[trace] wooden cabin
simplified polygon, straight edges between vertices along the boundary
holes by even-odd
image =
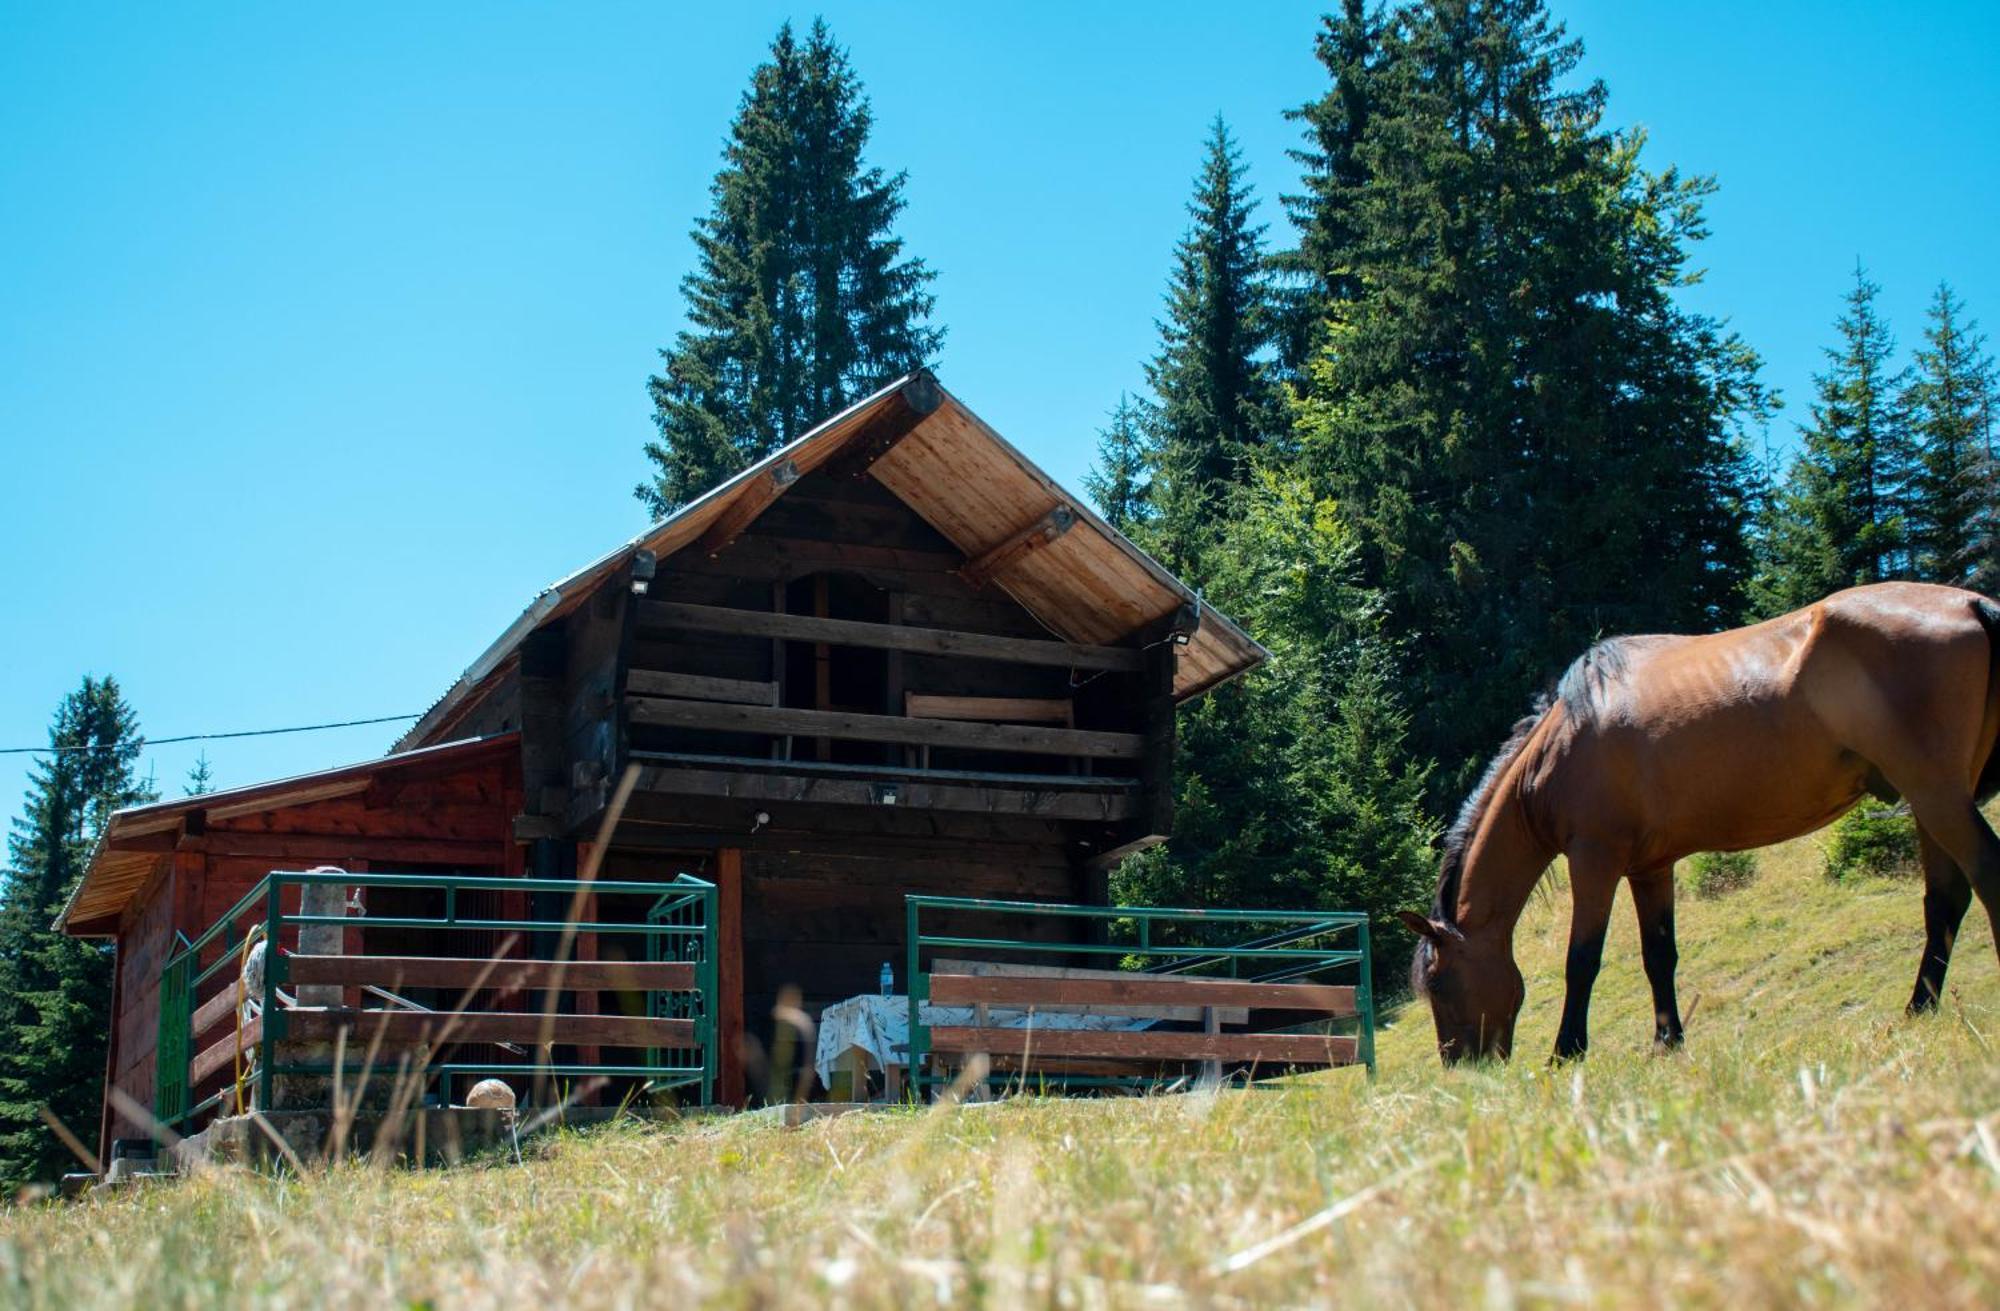
[[[695,875],[716,885],[717,1100],[741,1104],[758,1086],[779,994],[797,988],[804,1011],[877,988],[882,964],[902,961],[906,893],[1103,904],[1109,868],[1170,832],[1175,707],[1260,663],[1265,650],[1028,461],[924,372],[868,397],[538,596],[385,757],[346,769],[125,810],[114,816],[60,923],[73,936],[113,938],[119,947],[108,1083],[142,1106],[155,1104],[162,964],[274,868],[471,873],[561,879],[591,868],[604,883]],[[483,924],[527,917],[536,898],[487,888]],[[129,1115],[106,1103],[105,1141],[142,1132]],[[391,929],[371,929],[366,951],[410,951]]]

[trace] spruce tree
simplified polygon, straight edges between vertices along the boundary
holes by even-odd
[[[1422,901],[1433,876],[1430,824],[1422,810],[1427,769],[1412,760],[1406,740],[1411,720],[1395,688],[1401,655],[1383,635],[1381,598],[1358,582],[1358,550],[1332,505],[1314,497],[1303,476],[1272,468],[1239,493],[1227,527],[1204,557],[1206,595],[1219,608],[1244,622],[1274,653],[1267,665],[1210,693],[1180,713],[1176,748],[1176,815],[1172,840],[1126,861],[1114,875],[1114,899],[1137,904],[1366,909],[1384,928],[1395,910]],[[1384,932],[1378,937],[1377,976],[1389,986],[1407,961],[1408,934]]]
[[[1948,285],[1941,284],[1933,297],[1923,346],[1915,352],[1915,377],[1901,398],[1915,448],[1907,504],[1909,542],[1915,576],[1928,581],[1961,586],[1989,586],[1995,577],[1996,486],[1990,445],[1994,368],[1976,324]]]
[[[13,822],[9,843],[10,870],[0,897],[0,1137],[0,1180],[13,1184],[50,1180],[78,1164],[41,1119],[44,1106],[86,1143],[94,1138],[101,1102],[111,990],[112,953],[106,944],[71,939],[54,931],[53,922],[83,872],[97,835],[112,810],[152,798],[136,783],[133,767],[143,747],[136,719],[112,678],[88,678],[59,705],[50,732],[51,753],[34,764],[23,814]]]
[[[190,797],[206,795],[214,791],[213,777],[211,763],[203,752],[190,769],[183,790],[185,795]]]
[[[1894,340],[1875,303],[1880,290],[1859,267],[1836,327],[1840,344],[1825,351],[1828,367],[1816,376],[1810,423],[1801,428],[1801,447],[1773,500],[1760,536],[1760,564],[1750,589],[1754,613],[1780,614],[1843,588],[1913,575],[1906,507],[1915,462],[1901,400],[1906,374],[1893,368]]]
[[[1277,335],[1281,365],[1294,376],[1302,373],[1331,305],[1360,295],[1357,253],[1364,229],[1360,208],[1367,190],[1368,173],[1361,147],[1382,88],[1378,87],[1383,19],[1362,0],[1342,0],[1339,14],[1324,15],[1314,52],[1330,78],[1330,88],[1315,101],[1287,113],[1289,118],[1305,125],[1306,144],[1289,152],[1302,171],[1302,191],[1282,198],[1299,236],[1297,247],[1273,255],[1272,266],[1281,275],[1276,298]]]
[[[654,515],[664,515],[876,387],[931,360],[942,342],[942,331],[929,326],[932,273],[920,259],[907,257],[893,227],[904,206],[905,174],[889,174],[863,160],[873,116],[851,61],[820,20],[801,44],[787,23],[753,75],[724,148],[724,165],[712,183],[712,210],[694,229],[698,266],[682,282],[690,324],[662,354],[662,371],[648,381],[659,438],[644,447],[654,469],[635,493]]]
[[[1138,538],[1153,516],[1150,485],[1156,457],[1143,404],[1122,393],[1106,427],[1100,431],[1097,457],[1092,469],[1084,475],[1084,486],[1106,521],[1128,537]]]
[[[1213,124],[1189,212],[1193,223],[1175,248],[1159,351],[1146,370],[1156,400],[1149,410],[1155,461],[1150,496],[1159,516],[1152,544],[1164,562],[1181,573],[1196,572],[1203,546],[1213,539],[1230,490],[1245,485],[1253,457],[1280,429],[1281,403],[1268,355],[1273,325],[1261,227],[1255,221],[1256,201],[1244,175],[1241,154],[1220,116]]]
[[[1734,620],[1748,559],[1743,529],[1747,474],[1742,425],[1763,411],[1754,355],[1716,323],[1678,304],[1710,183],[1641,165],[1642,137],[1606,127],[1604,86],[1580,77],[1582,50],[1535,0],[1440,0],[1400,7],[1382,21],[1365,59],[1368,112],[1350,156],[1359,181],[1343,183],[1317,264],[1352,276],[1346,293],[1331,299],[1303,380],[1298,438],[1321,493],[1338,505],[1361,550],[1362,581],[1384,594],[1387,635],[1406,656],[1415,749],[1443,767],[1434,803],[1450,806],[1533,692],[1604,632],[1713,628]]]

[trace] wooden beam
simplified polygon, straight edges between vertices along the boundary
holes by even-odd
[[[728,502],[696,543],[696,550],[713,557],[736,539],[800,477],[800,471],[794,461],[787,459],[773,467],[747,487],[737,492],[732,500]]]
[[[1071,724],[1074,713],[1073,702],[1067,698],[1039,698],[939,695],[908,693],[906,697],[906,713],[912,718],[980,722]]]
[[[1069,506],[1059,504],[1033,523],[1013,534],[1000,543],[968,561],[959,571],[970,585],[980,587],[1008,570],[1028,555],[1058,540],[1074,526],[1076,515]]]
[[[930,979],[930,1000],[941,1005],[999,1005],[1023,1008],[1049,1006],[1090,1006],[1116,1013],[1124,1006],[1140,1005],[1297,1010],[1339,1017],[1355,1015],[1354,987],[1295,983],[1271,983],[1134,974],[1121,979],[1036,977],[1000,974],[985,976],[933,973]]]
[[[1174,696],[1178,646],[1170,640],[1156,643],[1145,651],[1144,690],[1144,751],[1141,758],[1142,789],[1146,798],[1142,822],[1148,835],[1171,835],[1174,815],[1174,760],[1178,709]]]
[[[1136,799],[1128,792],[1043,790],[1019,787],[1007,788],[900,781],[887,784],[866,779],[745,772],[721,770],[645,768],[637,785],[639,793],[668,793],[761,802],[878,807],[887,805],[885,787],[894,792],[896,807],[904,809],[1028,815],[1065,820],[1115,822],[1136,812]],[[1051,783],[1061,783],[1063,776],[1050,776]]]
[[[421,864],[465,864],[497,868],[511,834],[504,825],[496,823],[493,839],[480,841],[430,838],[405,838],[335,834],[271,834],[222,831],[211,828],[204,842],[208,855],[336,862],[346,859],[369,860],[391,870],[398,861]]]
[[[551,1029],[548,1016],[535,1012],[443,1014],[405,1011],[296,1009],[284,1012],[287,1038],[303,1041],[331,1041],[342,1028],[355,1031],[350,1044],[366,1044],[379,1033],[386,1044],[403,1045],[447,1043],[513,1043],[535,1047],[548,1036],[564,1044],[580,1046],[645,1047],[690,1047],[696,1044],[696,1026],[693,1020],[614,1015],[558,1015]]]
[[[696,987],[694,965],[682,962],[489,960],[473,958],[347,955],[292,955],[285,962],[293,984],[374,985],[396,991],[406,988],[491,989],[505,992],[529,990],[624,990],[687,991]]]
[[[1150,1031],[1103,1031],[1039,1028],[1028,1029],[943,1026],[931,1030],[931,1047],[936,1052],[985,1053],[989,1055],[1106,1058],[1141,1060],[1254,1062],[1274,1067],[1344,1065],[1356,1060],[1356,1038],[1295,1034],[1220,1034]]]
[[[928,371],[921,371],[902,388],[896,401],[865,428],[847,440],[842,449],[828,458],[824,465],[827,475],[838,478],[858,478],[867,474],[873,465],[897,445],[941,404],[942,390]]]
[[[995,770],[991,771],[835,762],[788,761],[707,753],[639,750],[632,753],[632,760],[678,766],[716,767],[730,771],[751,770],[808,776],[854,777],[873,780],[900,779],[991,787],[1018,787],[1030,790],[1132,791],[1139,785],[1135,777],[1103,774],[1077,775]]]
[[[1134,648],[1113,647],[776,613],[678,602],[646,601],[641,610],[641,630],[670,633],[678,629],[855,646],[1012,663],[1121,672],[1138,672],[1145,666],[1145,654]]]
[[[742,850],[738,847],[723,847],[717,851],[715,871],[716,895],[716,1022],[715,1029],[717,1082],[714,1096],[721,1105],[740,1107],[747,1103],[744,1064],[744,999]]]
[[[634,698],[627,703],[633,723],[765,735],[839,738],[910,745],[1097,758],[1136,759],[1147,749],[1147,739],[1138,734],[1047,727],[913,719],[901,716]]]
[[[633,695],[662,697],[768,706],[778,705],[778,690],[776,682],[693,675],[634,668],[627,675],[627,691]]]

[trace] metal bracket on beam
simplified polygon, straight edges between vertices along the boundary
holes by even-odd
[[[788,459],[778,464],[753,486],[742,491],[726,506],[700,538],[696,548],[713,557],[735,540],[801,476],[794,460]]]
[[[1034,523],[1014,534],[996,546],[969,560],[959,570],[960,575],[974,587],[979,587],[1008,570],[1031,553],[1058,540],[1074,526],[1077,516],[1070,506],[1059,504]]]

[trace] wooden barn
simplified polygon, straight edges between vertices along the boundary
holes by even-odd
[[[809,1015],[903,973],[907,894],[1104,905],[1110,866],[1169,833],[1175,707],[1258,664],[1265,650],[1028,461],[924,372],[868,397],[538,596],[386,756],[354,767],[118,812],[60,920],[67,933],[117,942],[109,1075],[104,1141],[144,1134],[131,1103],[179,1118],[211,1106],[254,1060],[238,967],[262,932],[272,944],[275,986],[349,1002],[389,986],[326,954],[402,960],[392,991],[413,1016],[445,1010],[462,989],[504,1007],[508,996],[564,988],[558,1041],[578,1070],[636,1068],[608,1054],[678,1047],[692,1030],[658,995],[699,981],[712,1001],[709,1097],[738,1105],[763,1090],[783,1041],[771,1018],[782,997]],[[460,1074],[503,1068],[520,1053],[519,1033],[495,1022],[458,1033]],[[576,966],[560,979],[535,966],[574,910]],[[520,958],[519,968],[472,975],[425,958]],[[335,866],[331,902],[301,873]],[[294,1018],[291,1037],[326,1036]]]

